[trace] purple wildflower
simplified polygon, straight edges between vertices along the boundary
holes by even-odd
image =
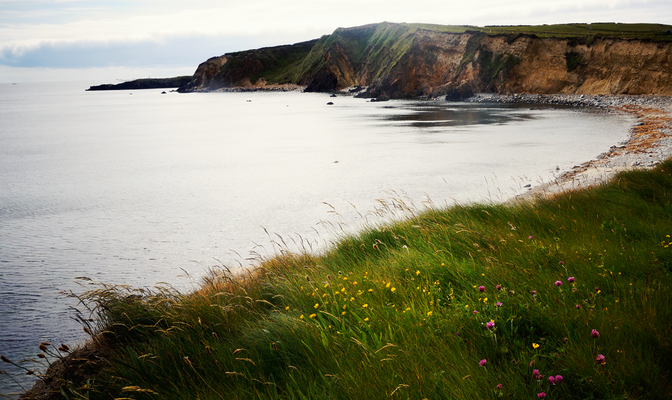
[[[474,309],[473,314],[477,314],[479,312],[475,310]]]
[[[479,366],[485,366],[487,362],[487,360],[485,359],[483,359],[479,361]]]
[[[501,390],[502,386],[501,382],[500,384],[499,384],[495,387],[499,390]]]
[[[497,307],[501,307],[502,305],[502,303],[501,302],[497,302],[496,305]]]
[[[596,329],[592,329],[591,334],[590,332],[590,336],[593,338],[597,338],[601,336],[600,335],[599,333]]]
[[[500,291],[501,289],[501,285],[497,284],[499,285],[496,285],[496,290]]]
[[[559,280],[554,283],[556,287],[557,286],[561,286],[564,284]]]
[[[573,283],[574,283],[575,279],[574,277],[570,277],[569,276],[568,281],[570,284]]]
[[[546,393],[544,392],[540,392],[542,393],[538,393],[537,396],[540,399],[542,399],[546,397]]]
[[[531,293],[534,297],[537,293],[536,290],[532,290]]]
[[[554,376],[549,376],[548,381],[551,385],[555,385],[556,384],[556,380]]]
[[[559,261],[560,266],[561,265],[565,263],[563,261]]]
[[[595,360],[598,364],[603,364],[607,361],[605,361],[605,356],[600,354],[600,355],[597,356]]]
[[[560,384],[563,380],[563,377],[560,375],[556,375],[555,378],[555,382],[556,384]]]
[[[538,381],[540,381],[543,377],[542,373],[541,375],[538,369],[534,369],[532,373],[532,377]]]
[[[495,323],[491,321],[492,322],[487,322],[486,324],[486,328],[490,330],[490,329],[494,328],[495,324]]]
[[[599,292],[600,290],[600,288],[599,287],[595,287],[595,292]]]
[[[533,236],[531,235],[527,238],[529,239],[533,239]]]
[[[478,288],[479,292],[485,292],[486,290],[485,286],[479,286]]]
[[[581,306],[578,304],[576,304],[576,309],[581,309]]]

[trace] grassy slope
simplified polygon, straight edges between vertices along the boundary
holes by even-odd
[[[669,398],[671,392],[672,270],[672,160],[656,169],[622,174],[609,185],[563,195],[533,204],[456,206],[446,210],[431,210],[409,216],[406,220],[345,237],[324,255],[284,254],[264,262],[259,268],[244,277],[215,272],[196,293],[180,294],[168,288],[149,292],[110,286],[81,296],[84,301],[102,306],[102,334],[112,342],[116,352],[109,368],[86,387],[72,386],[70,391],[97,398],[121,397],[130,398],[205,399],[224,398],[394,398],[431,399],[536,398],[542,391],[550,398],[576,399]],[[546,377],[560,375],[565,379],[553,386]],[[407,208],[397,199],[387,206],[391,209]],[[545,377],[539,381],[532,376],[535,368]],[[602,354],[607,363],[595,361]],[[594,328],[600,337],[590,337]]]

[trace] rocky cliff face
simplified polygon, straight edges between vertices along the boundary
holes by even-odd
[[[258,81],[273,83],[295,83],[307,86],[306,91],[330,92],[357,85],[369,87],[361,96],[383,98],[409,98],[446,96],[452,100],[467,97],[474,93],[525,93],[540,94],[563,93],[594,94],[641,94],[672,95],[672,42],[594,37],[588,39],[566,38],[542,38],[532,35],[492,35],[479,31],[455,33],[400,24],[383,23],[354,28],[340,29],[315,41],[238,53],[212,58],[199,66],[191,82],[182,91],[210,90],[228,86],[252,85]]]

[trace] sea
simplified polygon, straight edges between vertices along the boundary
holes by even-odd
[[[80,294],[100,283],[149,287],[166,283],[181,291],[194,290],[210,268],[223,266],[233,270],[250,266],[281,251],[323,252],[342,236],[431,207],[438,208],[457,204],[502,202],[533,187],[553,181],[560,173],[595,157],[627,138],[634,119],[628,115],[589,108],[553,107],[524,104],[472,104],[440,100],[372,102],[348,96],[293,92],[198,93],[182,94],[169,90],[85,91],[93,82],[0,84],[0,354],[25,367],[43,372],[45,366],[26,360],[35,359],[42,341],[74,347],[87,338],[76,318],[77,301],[67,294]],[[11,364],[0,363],[0,394],[19,393],[37,379]]]

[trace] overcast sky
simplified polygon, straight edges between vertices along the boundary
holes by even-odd
[[[0,82],[50,80],[99,79],[110,81],[148,76],[158,77],[193,73],[198,64],[210,57],[238,50],[292,43],[317,38],[339,27],[349,27],[384,21],[397,22],[420,22],[450,25],[493,25],[544,24],[582,22],[643,22],[672,24],[672,0],[471,0],[406,0],[286,0],[282,1],[254,0],[0,0]]]

